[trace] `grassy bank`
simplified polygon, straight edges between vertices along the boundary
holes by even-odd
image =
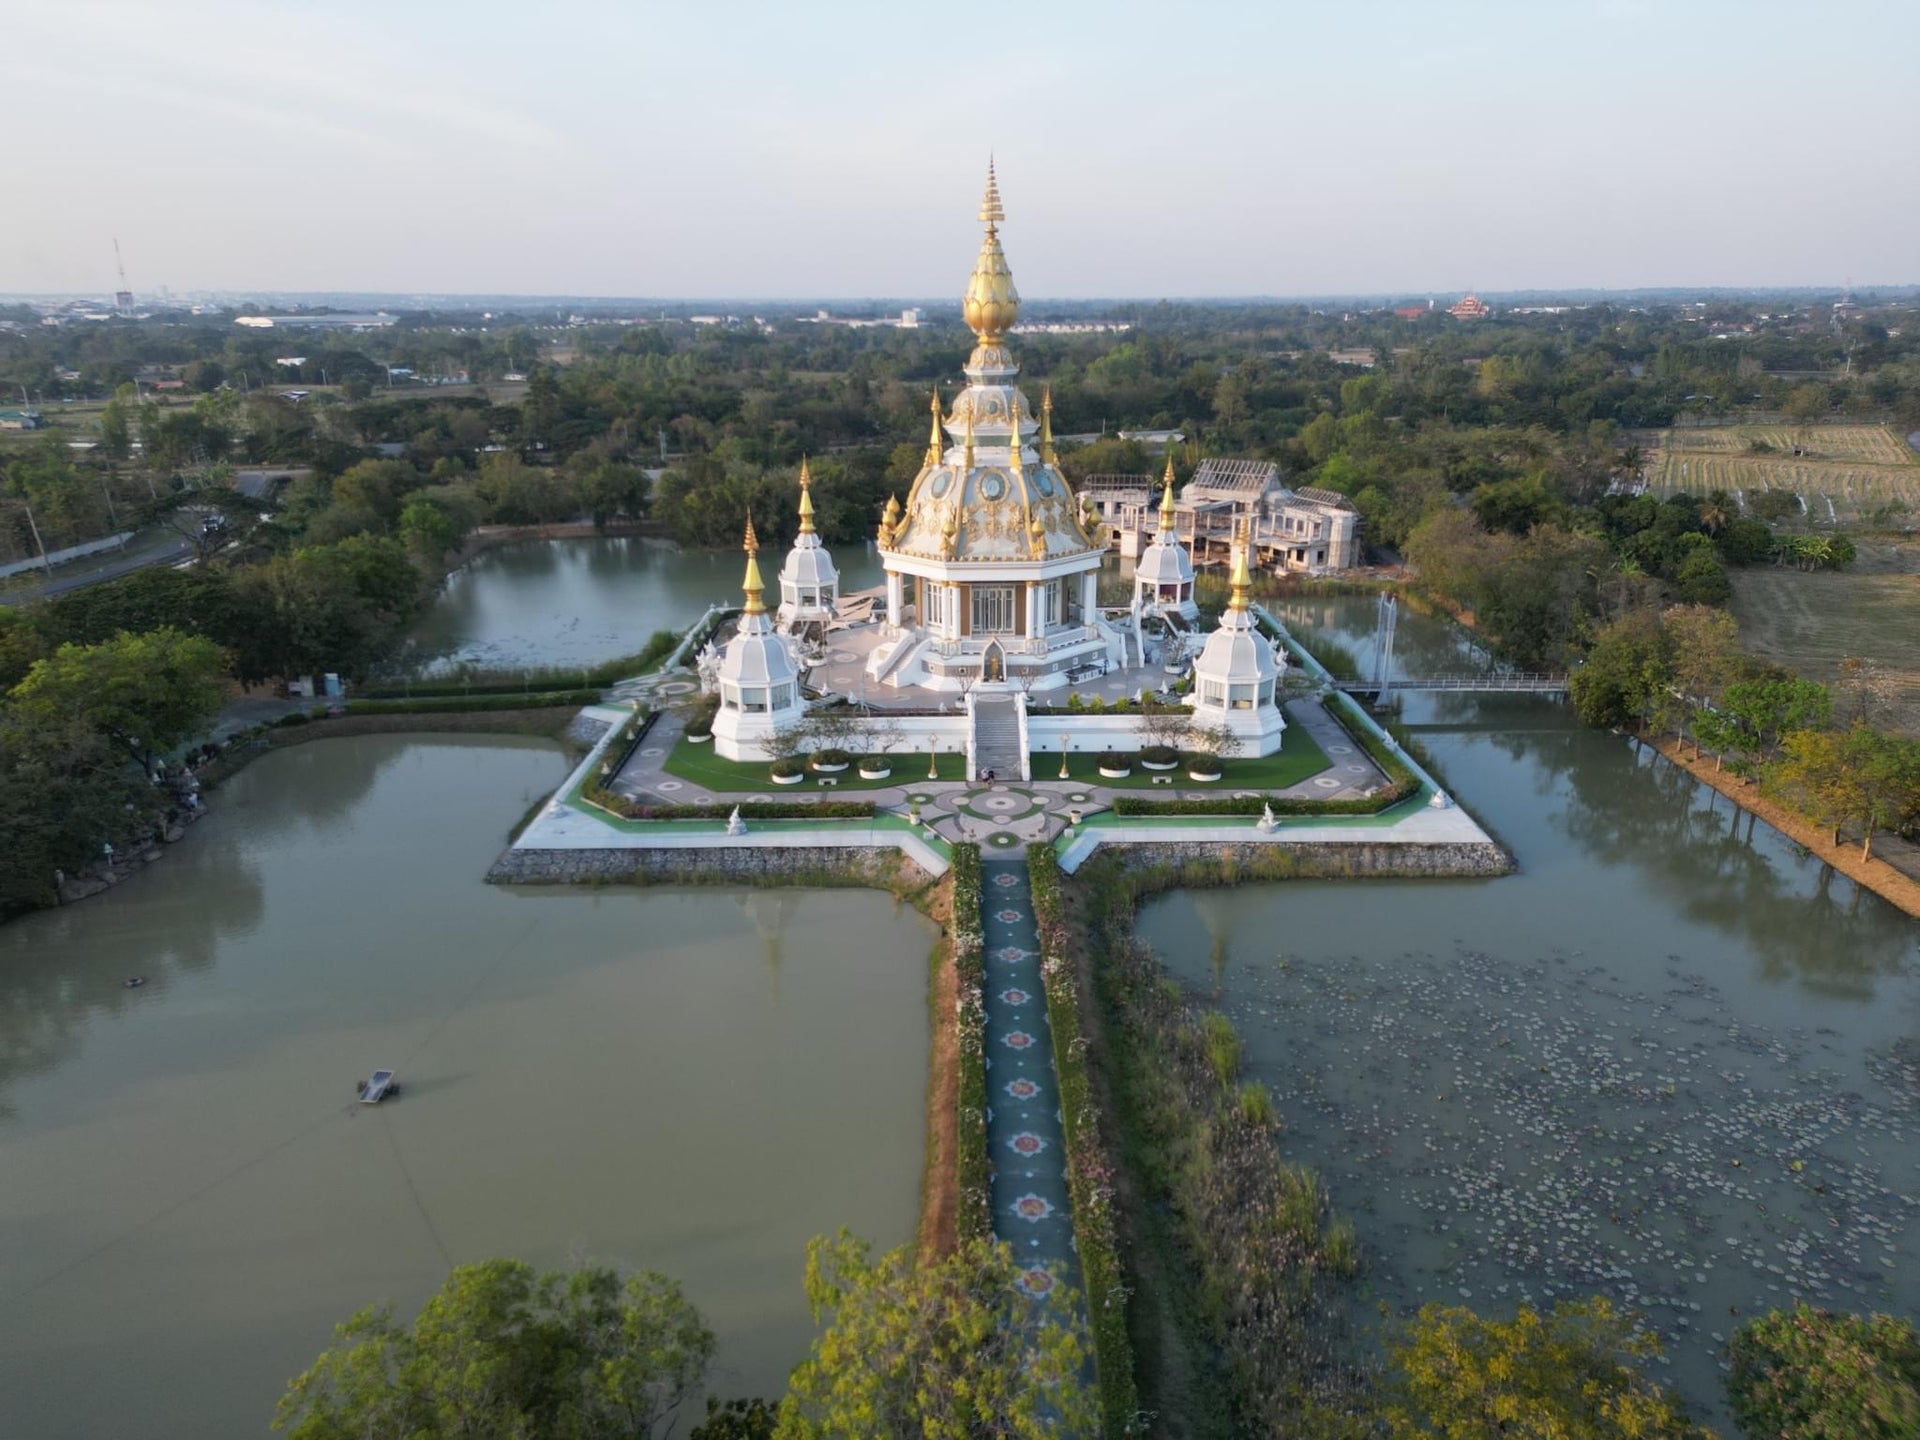
[[[1139,1362],[1142,1404],[1174,1433],[1222,1437],[1312,1434],[1344,1425],[1362,1403],[1361,1377],[1347,1357],[1344,1303],[1359,1261],[1352,1227],[1336,1217],[1314,1172],[1281,1159],[1282,1123],[1266,1090],[1241,1079],[1237,1036],[1223,1015],[1194,1013],[1149,948],[1131,934],[1137,898],[1175,877],[1171,870],[1131,873],[1104,857],[1087,866],[1067,892],[1074,902],[1067,926],[1079,928],[1090,956],[1105,1046],[1094,1047],[1096,1084],[1109,1094],[1123,1168],[1120,1235],[1126,1282],[1136,1295],[1128,1328]]]
[[[991,1239],[991,1203],[986,1125],[987,1091],[984,1049],[984,971],[981,927],[981,862],[977,844],[957,844],[952,856],[953,897],[949,929],[956,983],[954,1015],[957,1039],[958,1083],[956,1093],[956,1235],[961,1242]]]

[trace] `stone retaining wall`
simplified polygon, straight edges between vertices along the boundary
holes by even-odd
[[[1179,873],[1179,883],[1232,883],[1235,879],[1374,877],[1489,877],[1509,874],[1517,868],[1511,854],[1495,843],[1310,843],[1277,845],[1264,841],[1241,843],[1210,841],[1102,845],[1100,855],[1130,872],[1166,866]]]
[[[781,847],[741,845],[729,847],[657,849],[637,847],[586,849],[510,848],[500,856],[485,878],[490,883],[525,884],[666,883],[767,884],[789,879],[817,881],[828,878],[843,879],[846,884],[889,888],[889,881],[904,879],[913,884],[931,883],[934,878],[892,846],[807,846]]]

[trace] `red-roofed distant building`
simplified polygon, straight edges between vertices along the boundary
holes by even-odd
[[[1448,313],[1458,320],[1467,321],[1482,319],[1491,313],[1490,308],[1470,291],[1464,298],[1449,308]]]

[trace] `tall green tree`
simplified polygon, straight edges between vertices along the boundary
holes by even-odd
[[[66,644],[34,665],[11,693],[9,709],[23,725],[54,727],[72,718],[117,746],[148,770],[170,749],[201,734],[220,709],[224,692],[225,653],[213,641],[169,627],[143,633],[124,632],[95,645]]]
[[[1774,1440],[1902,1440],[1920,1434],[1920,1334],[1910,1319],[1885,1315],[1863,1316],[1834,1313],[1800,1304],[1747,1322],[1734,1332],[1729,1348],[1728,1398],[1736,1418],[1749,1435]]]
[[[842,1231],[837,1237],[817,1237],[809,1246],[805,1286],[816,1322],[824,1327],[791,1380],[776,1434],[784,1440],[856,1437],[872,1440],[973,1440],[984,1435],[1019,1440],[1095,1433],[1099,1412],[1087,1379],[1088,1347],[1070,1297],[1029,1298],[1017,1285],[1022,1272],[1008,1247],[972,1242],[947,1259],[918,1263],[906,1247],[872,1260],[869,1246]]]
[[[297,1440],[456,1440],[646,1440],[667,1434],[682,1407],[697,1394],[716,1347],[713,1334],[676,1284],[657,1274],[639,1273],[624,1278],[603,1266],[539,1275],[521,1261],[497,1260],[457,1268],[409,1327],[396,1324],[389,1307],[364,1309],[336,1330],[336,1343],[289,1385],[273,1424]]]
[[[1427,1304],[1392,1342],[1393,1385],[1382,1419],[1389,1440],[1711,1440],[1708,1433],[1689,1419],[1681,1402],[1645,1376],[1640,1363],[1658,1353],[1657,1341],[1635,1329],[1604,1297],[1581,1302],[1561,1302],[1547,1314],[1523,1304],[1513,1321],[1488,1319],[1465,1308]]]

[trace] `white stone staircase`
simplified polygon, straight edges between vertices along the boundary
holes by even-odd
[[[1020,697],[1008,695],[976,695],[971,698],[972,743],[971,747],[972,779],[980,779],[990,769],[1000,781],[1025,780],[1027,758],[1021,747]]]

